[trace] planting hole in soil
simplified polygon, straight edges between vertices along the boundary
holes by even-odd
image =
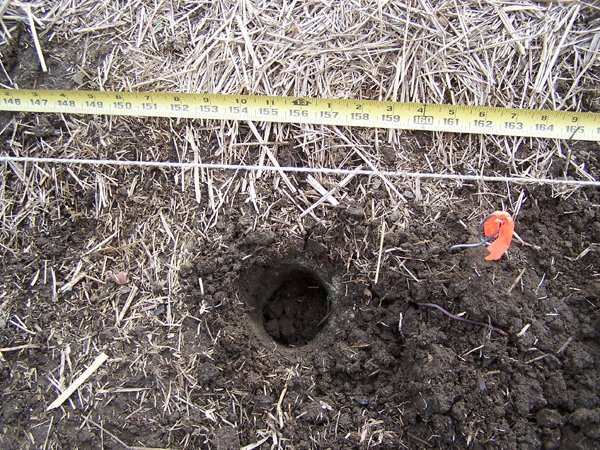
[[[316,275],[305,269],[297,267],[292,269],[282,277],[279,285],[265,302],[263,308],[263,320],[265,330],[274,340],[283,345],[296,346],[304,345],[311,341],[324,326],[328,319],[330,310],[328,296],[328,292]]]

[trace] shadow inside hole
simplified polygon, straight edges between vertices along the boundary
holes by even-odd
[[[291,270],[283,277],[279,286],[274,290],[272,295],[266,300],[263,306],[263,322],[266,332],[278,343],[289,346],[301,346],[310,342],[325,325],[330,315],[330,306],[327,289],[314,274],[305,269],[297,268]]]

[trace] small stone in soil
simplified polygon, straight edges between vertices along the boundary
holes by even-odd
[[[359,406],[364,406],[362,407],[368,406],[369,402],[369,400],[364,396],[360,394],[357,394],[354,398],[354,402]]]

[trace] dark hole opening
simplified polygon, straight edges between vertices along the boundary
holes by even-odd
[[[276,341],[281,344],[291,346],[299,346],[304,345],[311,341],[324,326],[328,320],[330,310],[327,291],[318,278],[308,271],[295,269],[283,278],[282,282],[269,299],[264,304],[263,311],[264,327],[268,334]]]

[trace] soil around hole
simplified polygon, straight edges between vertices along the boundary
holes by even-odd
[[[311,341],[324,326],[327,321],[330,310],[327,291],[317,277],[305,270],[295,269],[284,278],[281,284],[266,301],[263,308],[263,317],[265,330],[275,341],[281,344],[291,346],[302,346]]]

